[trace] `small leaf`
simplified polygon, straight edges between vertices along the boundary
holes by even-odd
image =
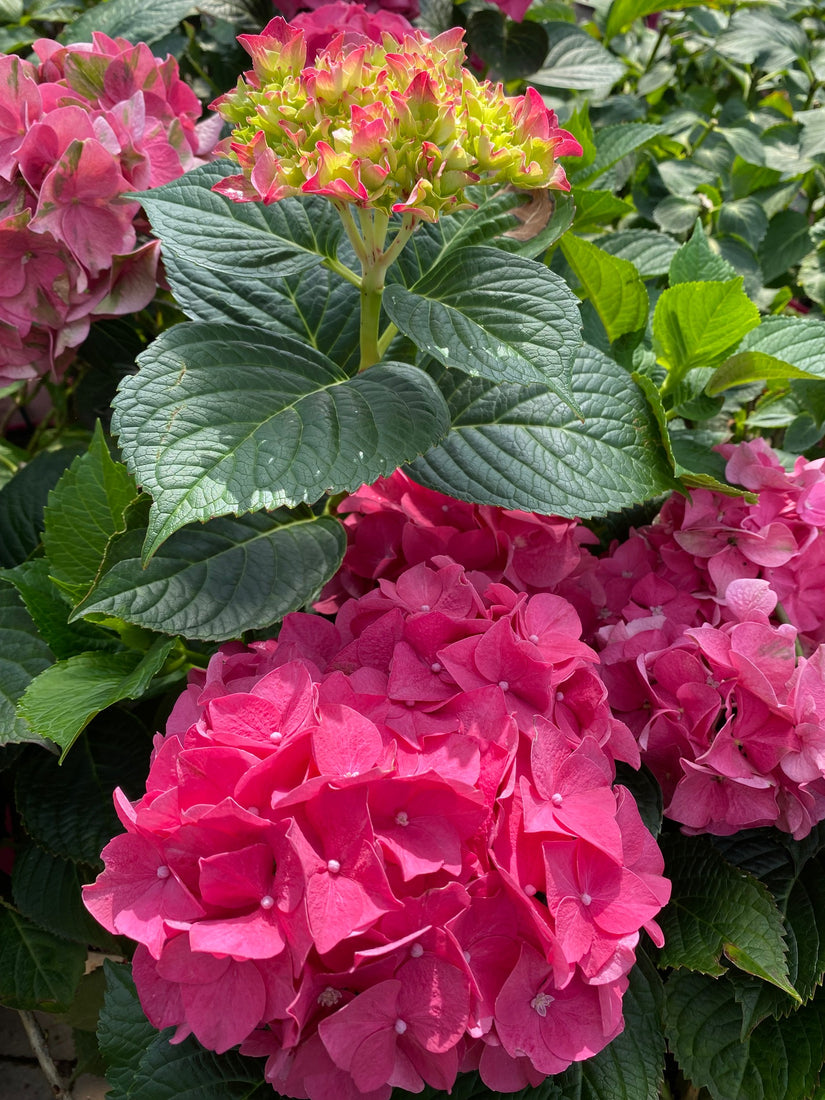
[[[256,280],[276,275],[283,278],[319,265],[326,256],[334,256],[343,227],[333,207],[327,201],[289,199],[267,206],[261,203],[236,203],[211,190],[212,185],[240,170],[228,161],[217,161],[202,166],[160,187],[135,194],[145,207],[155,234],[161,239],[164,254],[169,251],[190,262],[205,264],[213,271]]]
[[[682,967],[714,975],[725,973],[720,961],[722,953],[739,968],[773,984],[797,1001],[801,999],[789,982],[782,918],[770,894],[760,881],[727,863],[704,838],[669,837],[663,846],[672,887],[671,901],[658,919],[665,936],[665,945],[660,954],[660,965]]]
[[[7,581],[0,579],[0,747],[14,743],[38,739],[23,719],[16,716],[17,703],[32,679],[53,663],[54,655],[40,635],[17,592]]]
[[[762,352],[788,363],[794,367],[818,376],[822,376],[822,364],[825,359],[825,324],[822,320],[778,316],[764,318],[760,325],[745,336],[739,350]]]
[[[158,639],[146,654],[133,651],[120,653],[88,652],[57,662],[32,680],[20,700],[17,710],[35,733],[60,745],[64,756],[79,735],[99,712],[119,701],[139,697],[162,667],[173,645],[171,640]]]
[[[753,351],[741,351],[724,361],[715,371],[707,385],[706,392],[711,395],[717,394],[732,386],[745,384],[750,382],[815,377],[813,372],[802,370],[763,352]],[[820,377],[825,378],[825,364],[821,364]]]
[[[123,512],[138,493],[133,479],[124,466],[111,458],[101,427],[98,422],[88,452],[77,457],[50,493],[44,515],[43,543],[53,577],[71,587],[80,596],[86,592],[94,580],[108,541],[115,532],[123,529]]]
[[[736,276],[736,270],[719,255],[711,249],[700,220],[697,219],[690,239],[678,249],[672,259],[668,273],[670,286],[682,283],[702,281],[726,281]]]
[[[65,1011],[70,1007],[76,989],[84,971],[87,949],[85,945],[71,943],[32,923],[0,899],[0,1003],[10,1008],[21,1010]]]
[[[96,613],[112,615],[151,630],[205,640],[223,640],[239,636],[245,631],[265,628],[308,603],[340,565],[347,542],[341,525],[331,517],[303,517],[282,511],[211,520],[202,527],[188,527],[175,532],[143,569],[140,554],[146,530],[133,530],[113,542],[101,579],[75,611],[75,616]]]
[[[113,429],[118,433],[125,460],[154,501],[144,554],[149,558],[170,534],[189,523],[223,515],[316,501],[325,491],[350,491],[391,471],[425,450],[444,434],[449,423],[446,405],[426,373],[403,363],[380,363],[351,379],[324,355],[291,338],[241,326],[186,323],[165,331],[140,358],[141,371],[124,381],[115,403]]]
[[[620,123],[606,126],[595,133],[596,151],[594,159],[578,172],[570,171],[575,177],[577,187],[583,183],[591,183],[624,157],[628,155],[663,133],[663,127],[647,123]]]
[[[60,34],[60,42],[92,42],[92,33],[99,30],[111,37],[123,37],[135,42],[155,43],[176,27],[181,20],[197,6],[190,0],[109,0],[87,9]]]
[[[594,516],[639,502],[672,488],[674,484],[656,426],[645,399],[620,366],[587,344],[577,353],[573,366],[573,392],[585,415],[582,423],[546,388],[499,385],[451,371],[432,369],[451,408],[453,427],[443,442],[409,467],[414,480],[460,499],[563,516]]]
[[[561,249],[581,285],[586,297],[592,302],[603,324],[611,343],[624,335],[641,331],[645,327],[649,305],[648,294],[640,275],[632,263],[605,252],[592,243],[581,238],[568,235],[561,240]]]
[[[657,303],[653,318],[653,340],[657,358],[670,372],[665,388],[672,389],[690,369],[715,367],[735,351],[746,333],[760,323],[759,311],[742,290],[743,279],[739,277],[725,282],[710,281],[681,283],[664,291]]]
[[[569,382],[571,358],[581,341],[578,302],[563,280],[540,263],[484,246],[472,246],[452,252],[409,290],[395,283],[384,291],[384,308],[396,327],[438,362],[496,382],[541,383],[566,401],[570,400]]]
[[[17,474],[0,489],[0,567],[11,567],[20,563],[30,556],[39,544],[43,523],[43,513],[49,493],[65,470],[79,453],[80,448],[75,447],[41,452],[19,470]]]
[[[576,197],[574,225],[577,233],[587,232],[600,225],[614,221],[634,212],[635,208],[631,202],[620,198],[608,190],[583,190]],[[602,242],[598,241],[600,248]]]
[[[750,196],[726,202],[720,208],[717,228],[720,235],[732,234],[741,237],[753,249],[757,249],[764,238],[768,228],[768,219],[763,207],[754,197]],[[714,278],[724,278],[725,276],[715,275]]]

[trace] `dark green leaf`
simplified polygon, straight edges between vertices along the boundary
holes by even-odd
[[[343,227],[333,206],[323,199],[287,199],[268,206],[261,203],[236,203],[212,191],[211,186],[240,169],[228,161],[217,161],[200,167],[161,187],[137,193],[150,218],[155,235],[161,239],[164,250],[193,263],[205,264],[214,272],[257,280],[263,277],[286,277],[316,266],[327,256],[334,256]]]
[[[35,842],[58,857],[97,866],[101,850],[115,834],[123,830],[112,805],[112,792],[116,786],[121,786],[132,799],[142,794],[149,763],[150,738],[135,719],[123,711],[114,710],[95,722],[93,728],[81,738],[62,765],[56,756],[41,749],[32,749],[15,770],[15,801],[27,834]]]
[[[792,210],[785,210],[777,214],[771,221],[758,252],[765,283],[770,283],[780,278],[790,279],[789,272],[812,250],[813,246],[807,218],[802,213]]]
[[[543,264],[479,245],[453,251],[410,290],[396,284],[386,287],[383,306],[394,324],[423,350],[444,365],[494,381],[526,384],[541,383],[569,402],[570,363],[581,338],[578,303],[566,284]]]
[[[649,307],[648,294],[640,275],[633,264],[603,251],[595,244],[578,237],[567,235],[561,240],[561,249],[588,298],[595,307],[611,342],[626,334],[639,332],[645,328]]]
[[[65,1011],[71,1004],[78,984],[83,974],[87,951],[85,945],[71,943],[30,922],[0,899],[0,1002],[11,1009],[26,1010]]]
[[[60,450],[41,452],[20,469],[18,473],[0,489],[0,567],[11,567],[27,559],[38,546],[43,523],[43,513],[49,493],[65,470],[79,453],[80,448],[65,448]]]
[[[652,497],[674,486],[666,457],[646,401],[622,368],[592,347],[583,346],[573,363],[573,392],[585,415],[584,423],[573,417],[563,403],[544,388],[500,385],[433,368],[450,406],[454,426],[445,440],[409,467],[415,479],[437,490],[464,499],[547,514],[594,516]]]
[[[112,37],[124,37],[133,42],[146,42],[150,44],[158,42],[197,6],[190,0],[108,0],[88,9],[68,26],[59,37],[65,43],[91,41],[92,31],[101,31]]]
[[[145,530],[133,530],[114,541],[101,579],[74,614],[106,613],[151,630],[206,640],[221,640],[240,636],[244,631],[264,628],[307,603],[337,569],[347,544],[342,527],[334,518],[292,515],[284,511],[215,519],[200,527],[187,527],[173,534],[143,569],[140,556]]]
[[[94,877],[89,869],[84,875],[76,863],[53,855],[34,843],[17,852],[12,873],[12,893],[14,901],[21,915],[57,936],[82,944],[86,948],[89,944],[110,949],[117,947],[116,941],[98,925],[82,904],[81,885]]]
[[[128,968],[106,963],[107,991],[98,1031],[101,1049],[108,1066],[107,1078],[114,1088],[109,1100],[270,1100],[273,1088],[263,1078],[264,1064],[260,1059],[244,1058],[233,1052],[218,1056],[202,1048],[191,1038],[178,1045],[169,1045],[172,1029],[159,1033],[146,1023]]]
[[[678,972],[670,976],[665,989],[668,1041],[686,1077],[697,1087],[706,1087],[714,1100],[751,1097],[761,1100],[808,1100],[820,1094],[815,1091],[825,1057],[825,994],[821,991],[812,1002],[781,1021],[767,1019],[743,1039],[743,1010],[735,999],[732,981],[725,978],[715,980],[696,973]]]
[[[713,251],[704,232],[701,221],[697,219],[691,238],[678,249],[672,259],[668,273],[670,285],[701,281],[726,281],[736,276],[736,271],[717,253]]]
[[[466,34],[469,51],[476,53],[491,70],[490,78],[508,81],[520,79],[534,73],[544,62],[549,46],[547,31],[538,23],[518,23],[506,18],[502,12],[494,9],[486,8],[473,13],[468,21]]]
[[[17,702],[32,679],[52,663],[54,655],[40,635],[16,590],[6,580],[0,580],[0,747],[13,743],[38,739],[24,721],[16,716]]]
[[[690,199],[669,195],[657,204],[653,211],[652,217],[656,224],[664,231],[679,236],[688,232],[699,216],[702,208],[701,203],[698,199]]]
[[[158,639],[145,654],[134,651],[118,653],[88,652],[57,662],[32,680],[18,703],[18,712],[38,735],[56,742],[66,754],[76,739],[99,712],[121,700],[139,698],[162,667],[173,645],[171,640]]]
[[[68,586],[79,597],[85,593],[94,581],[108,541],[115,532],[123,530],[123,514],[127,506],[137,495],[135,483],[125,467],[111,458],[102,430],[98,423],[88,452],[77,457],[50,493],[44,515],[43,545],[50,564],[51,575]]]
[[[663,801],[661,788],[650,770],[643,763],[638,770],[622,762],[618,762],[616,768],[616,782],[627,788],[633,796],[645,825],[654,837],[658,836],[662,825],[663,809]]]
[[[601,128],[595,135],[596,149],[593,161],[583,166],[579,172],[570,171],[575,177],[577,186],[585,182],[590,183],[603,174],[620,160],[641,147],[663,132],[663,127],[648,123],[619,123]]]
[[[447,409],[436,388],[424,372],[405,364],[381,363],[351,378],[322,354],[291,338],[240,326],[187,323],[168,330],[141,357],[141,371],[121,385],[113,421],[126,461],[154,502],[144,554],[149,557],[171,533],[188,523],[222,515],[315,501],[327,490],[348,491],[388,473],[425,450],[443,435],[449,424]]]
[[[798,58],[807,56],[809,51],[807,36],[798,24],[788,19],[779,18],[766,11],[743,8],[733,14],[727,31],[718,38],[714,45],[715,49],[726,58],[743,64],[752,65],[765,71],[781,70],[789,66]]]
[[[663,839],[667,872],[673,883],[671,901],[658,919],[665,936],[665,945],[660,954],[660,965],[686,968],[712,975],[725,973],[720,961],[722,953],[739,968],[772,983],[798,1001],[800,997],[789,983],[782,917],[771,895],[760,881],[726,862],[705,838],[680,836]]]
[[[719,212],[717,231],[722,235],[730,234],[741,237],[753,250],[758,248],[768,229],[768,219],[762,206],[754,197],[750,196],[724,203]],[[724,275],[714,275],[713,278],[724,278]]]

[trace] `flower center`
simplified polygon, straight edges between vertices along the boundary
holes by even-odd
[[[554,999],[550,994],[540,992],[531,1000],[530,1005],[536,1012],[540,1016],[544,1018],[546,1015],[547,1007],[553,1003]]]

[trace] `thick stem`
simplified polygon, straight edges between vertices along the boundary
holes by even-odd
[[[381,357],[379,346],[379,328],[385,269],[378,264],[365,269],[361,281],[361,316],[360,339],[361,358],[358,370],[364,370],[379,361]]]
[[[59,1074],[49,1051],[44,1034],[37,1020],[32,1012],[20,1010],[19,1015],[33,1051],[44,1074],[48,1081],[56,1100],[72,1100],[72,1091]]]

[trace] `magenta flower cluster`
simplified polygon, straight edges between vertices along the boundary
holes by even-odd
[[[135,222],[140,206],[128,196],[135,190],[162,185],[203,161],[220,135],[213,119],[204,129],[197,125],[201,110],[197,97],[179,78],[175,60],[158,61],[145,44],[136,45],[95,32],[92,44],[63,45],[43,38],[35,43],[36,64],[12,55],[0,55],[0,388],[64,369],[87,334],[92,318],[131,314],[147,305],[156,290],[158,242],[139,243]]]
[[[105,848],[105,871],[84,892],[86,905],[106,928],[139,941],[133,970],[143,1008],[156,1027],[174,1026],[176,1042],[192,1032],[208,1048],[267,1056],[266,1077],[280,1094],[316,1100],[387,1100],[393,1087],[450,1089],[460,1071],[478,1069],[489,1088],[508,1092],[533,1084],[602,1049],[622,1028],[622,997],[642,927],[661,943],[655,917],[670,895],[662,858],[627,789],[614,785],[614,759],[639,760],[635,740],[609,710],[594,651],[581,641],[579,617],[565,598],[544,591],[530,596],[438,553],[343,603],[333,621],[311,613],[289,615],[276,641],[223,646],[178,702],[154,752],[145,795],[135,804],[116,796],[125,831]]]
[[[734,833],[744,828],[773,825],[802,839],[825,814],[825,618],[822,602],[825,568],[825,460],[809,461],[801,456],[789,472],[763,439],[719,448],[727,459],[727,479],[757,495],[754,501],[704,490],[670,498],[653,524],[636,531],[582,578],[594,606],[593,622],[612,708],[634,729],[644,760],[662,785],[668,816],[683,824],[686,832]]]

